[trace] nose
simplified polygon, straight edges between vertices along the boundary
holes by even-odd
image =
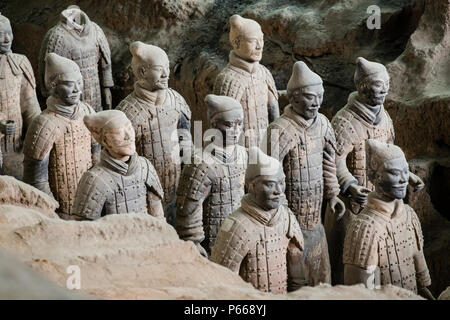
[[[317,96],[313,98],[313,101],[312,105],[313,107],[317,107],[319,104],[319,96],[318,98]]]
[[[167,78],[169,73],[168,67],[167,70],[165,67],[162,72],[162,76],[163,78]]]
[[[11,39],[11,36],[9,34],[5,34],[4,38],[4,42],[7,43],[9,43]]]
[[[277,183],[275,187],[275,191],[274,194],[278,195],[282,193],[282,189],[281,184]]]
[[[256,49],[258,49],[258,50],[262,48],[264,42],[262,41],[264,40],[257,40],[257,44]]]
[[[402,184],[406,183],[409,179],[409,172],[403,172],[404,173],[401,173],[400,177],[400,181],[398,181]]]
[[[73,92],[75,93],[79,93],[77,92],[81,91],[81,83],[80,85],[77,81],[74,86]]]

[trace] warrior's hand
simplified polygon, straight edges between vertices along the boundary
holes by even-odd
[[[414,192],[417,192],[423,189],[425,185],[421,178],[415,174],[411,172],[410,171],[409,180],[409,184],[414,188]]]
[[[341,200],[336,196],[332,198],[329,201],[330,210],[331,210],[333,214],[337,216],[337,220],[340,220],[343,216],[345,212],[345,205],[342,200]]]
[[[420,288],[419,286],[419,293],[425,298],[429,300],[436,300],[432,293],[431,293],[427,287],[422,287]]]
[[[208,255],[206,251],[201,245],[200,243],[196,242],[195,243],[195,244],[197,248],[201,255],[205,257],[206,258],[208,258]]]
[[[367,201],[367,197],[371,190],[362,186],[360,186],[356,184],[351,184],[348,188],[348,192],[351,196],[352,200],[353,199],[359,204],[363,206],[365,205]]]
[[[110,88],[103,88],[103,93],[105,101],[104,106],[104,110],[111,110],[112,106],[112,97],[111,93]]]

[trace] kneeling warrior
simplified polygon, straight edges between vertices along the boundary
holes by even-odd
[[[266,155],[259,149],[255,147],[250,150],[249,164],[246,173],[245,180],[250,192],[243,197],[240,208],[234,212],[223,222],[214,247],[212,251],[211,260],[226,267],[239,274],[245,281],[249,282],[256,288],[262,291],[276,293],[284,293],[288,290],[297,289],[296,283],[302,278],[298,266],[291,268],[289,256],[293,255],[300,256],[303,249],[303,238],[301,230],[295,217],[288,207],[284,205],[285,178],[282,167],[279,161]]]
[[[138,213],[147,213],[153,216],[164,219],[162,204],[163,192],[156,172],[150,161],[136,153],[135,144],[135,133],[130,121],[123,112],[116,110],[108,110],[84,117],[84,122],[94,137],[104,148],[101,153],[100,163],[89,170],[83,175],[78,186],[74,207],[74,214],[83,219],[94,220],[109,214]]]
[[[240,201],[244,194],[244,181],[248,158],[246,149],[238,144],[239,138],[242,131],[244,115],[241,104],[231,97],[210,94],[206,96],[205,101],[208,106],[208,116],[210,127],[220,132],[211,143],[207,145],[203,151],[201,160],[194,156],[192,163],[184,167],[179,188],[178,187],[176,228],[181,239],[193,241],[204,256],[211,253],[219,229],[224,219],[240,206]]]
[[[432,284],[423,251],[423,238],[420,221],[412,208],[403,203],[409,178],[409,167],[402,150],[397,146],[370,139],[366,141],[367,167],[367,176],[374,185],[376,190],[369,194],[365,208],[355,217],[347,230],[344,245],[344,284],[349,285],[364,283],[369,289],[379,285],[392,284],[412,291],[422,293],[425,297],[433,299],[432,295],[426,287]]]

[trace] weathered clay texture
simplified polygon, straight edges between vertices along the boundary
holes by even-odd
[[[107,106],[106,109],[111,108],[111,99],[109,96],[102,99],[102,90],[111,91],[108,89],[114,85],[111,68],[111,54],[108,42],[102,29],[94,22],[90,20],[86,13],[76,8],[68,8],[60,13],[60,20],[57,25],[50,29],[46,34],[41,45],[39,56],[39,76],[41,91],[44,97],[50,96],[49,89],[44,81],[45,65],[45,58],[47,54],[52,52],[72,60],[78,64],[82,73],[84,86],[82,99],[97,111],[103,110],[103,106]]]
[[[0,176],[0,184],[11,186],[8,192],[1,193],[11,195],[0,204],[0,249],[11,254],[49,280],[65,288],[68,275],[67,270],[68,265],[78,265],[81,270],[81,291],[76,292],[84,298],[89,296],[105,299],[315,299],[421,299],[412,292],[390,286],[384,287],[380,290],[368,290],[360,286],[338,286],[333,288],[326,286],[298,290],[285,296],[276,296],[259,292],[246,283],[237,275],[227,269],[202,258],[192,243],[179,240],[175,230],[166,223],[147,215],[134,214],[128,215],[111,215],[94,222],[88,221],[79,222],[62,220],[51,210],[42,210],[41,205],[46,202],[49,208],[55,206],[54,200],[36,189],[9,177]],[[0,257],[0,296],[5,299],[18,298],[56,298],[54,294],[58,294],[60,298],[69,298],[61,289],[49,288],[49,283],[22,277],[23,264],[4,258],[2,253]],[[26,197],[39,200],[24,206],[17,206],[16,195],[26,191]]]
[[[249,1],[225,0],[221,1],[151,0],[144,7],[139,0],[115,0],[105,6],[103,1],[80,0],[76,3],[103,29],[111,47],[114,79],[113,105],[117,105],[133,88],[134,81],[130,65],[131,55],[128,49],[130,43],[137,40],[157,45],[166,50],[170,58],[172,74],[170,85],[186,99],[192,110],[192,120],[203,120],[203,130],[207,127],[204,97],[212,91],[217,74],[226,66],[231,48],[229,41],[229,19],[234,13],[259,22],[265,35],[264,52],[261,62],[272,73],[278,90],[285,89],[294,63],[299,60],[305,61],[311,69],[323,78],[325,94],[321,112],[330,118],[347,103],[348,95],[355,90],[353,82],[355,59],[359,56],[385,64],[391,77],[391,89],[384,106],[393,120],[396,136],[396,142],[404,151],[408,159],[420,157],[410,168],[424,180],[427,189],[415,194],[411,193],[407,200],[417,213],[422,223],[425,240],[425,252],[429,265],[435,296],[450,284],[449,260],[450,226],[446,212],[438,186],[444,183],[443,174],[448,171],[450,116],[448,89],[449,42],[450,34],[449,27],[450,6],[447,0],[387,0],[380,2],[381,14],[381,29],[369,30],[366,25],[368,7],[374,4],[374,0]],[[73,1],[65,0],[36,2],[15,0],[0,3],[0,11],[11,19],[15,37],[12,51],[27,55],[35,71],[41,42],[46,32],[58,22],[59,18],[55,13],[64,10]],[[280,108],[287,103],[286,96],[280,96]]]

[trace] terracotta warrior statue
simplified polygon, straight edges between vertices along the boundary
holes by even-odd
[[[210,254],[215,242],[220,227],[224,219],[239,207],[245,191],[245,171],[247,167],[248,156],[246,148],[237,144],[242,130],[244,116],[242,107],[238,101],[230,97],[208,94],[205,99],[210,127],[217,131],[213,141],[207,145],[203,151],[201,158],[194,154],[194,159],[183,168],[182,175],[177,193],[177,208],[176,229],[181,239],[193,241],[204,257]]]
[[[80,100],[83,87],[83,82],[80,69],[76,63],[54,53],[49,53],[46,58],[45,81],[51,94],[46,103],[47,107],[41,114],[35,117],[26,135],[24,143],[24,181],[46,193],[53,196],[61,204],[57,211],[62,219],[73,219],[72,207],[74,202],[77,185],[81,177],[92,165],[97,158],[101,146],[93,140],[91,134],[82,121],[84,116],[95,112],[90,106]]]
[[[229,39],[233,49],[230,53],[228,65],[220,72],[215,81],[214,88],[214,93],[218,95],[225,95],[234,98],[241,103],[244,111],[244,122],[245,146],[259,146],[269,123],[279,117],[278,95],[273,77],[268,69],[259,63],[262,57],[262,53],[264,44],[263,34],[260,26],[256,21],[244,18],[236,14],[230,18],[230,30]]]
[[[95,220],[110,214],[139,213],[147,213],[153,216],[164,219],[164,214],[162,204],[163,192],[156,172],[150,161],[136,153],[135,142],[135,133],[131,122],[122,111],[115,110],[107,110],[84,117],[84,122],[96,141],[104,147],[101,154],[99,163],[84,173],[78,185],[73,212],[77,216],[84,220]]]
[[[331,276],[328,248],[324,228],[322,224],[322,203],[323,199],[327,200],[328,208],[336,219],[343,215],[345,208],[343,202],[338,198],[339,186],[336,175],[335,154],[335,141],[334,132],[328,119],[318,112],[323,100],[324,90],[321,77],[310,70],[304,62],[298,61],[293,65],[293,71],[288,83],[287,92],[290,103],[284,110],[283,115],[270,124],[267,133],[267,142],[268,154],[280,160],[283,164],[286,181],[286,194],[290,209],[296,215],[304,236],[305,246],[303,256],[308,284],[313,286],[321,282],[330,284]]]
[[[49,96],[49,88],[45,86],[44,75],[45,66],[44,61],[47,53],[53,52],[59,55],[72,60],[77,63],[80,68],[83,77],[84,85],[82,100],[86,103],[93,107],[96,112],[105,109],[111,109],[112,101],[110,88],[114,85],[112,74],[112,69],[110,48],[104,33],[100,27],[94,22],[77,6],[71,5],[61,13],[59,22],[47,32],[42,43],[39,58],[39,71],[41,92],[44,97]]]
[[[344,264],[344,282],[347,286],[363,282],[369,289],[381,285],[392,284],[421,294],[428,298],[435,299],[426,287],[431,285],[431,280],[423,252],[423,238],[420,222],[414,210],[409,206],[403,203],[409,178],[409,167],[402,150],[397,146],[372,139],[367,139],[365,145],[366,151],[367,176],[373,184],[375,191],[368,194],[366,207],[351,221],[345,236],[343,260]]]
[[[211,260],[226,267],[239,274],[245,281],[249,282],[256,288],[262,291],[276,293],[285,293],[295,288],[290,284],[298,282],[300,274],[291,271],[288,258],[292,255],[301,256],[304,244],[301,230],[295,217],[288,207],[284,203],[285,177],[280,161],[266,155],[256,147],[252,147],[250,151],[249,162],[245,177],[245,182],[248,187],[248,193],[242,199],[241,206],[223,221],[214,247],[212,251]]]
[[[12,154],[21,152],[23,137],[33,118],[41,112],[37,98],[35,89],[36,85],[33,70],[29,61],[26,56],[20,54],[12,53],[11,48],[13,39],[13,35],[9,19],[0,14],[0,134],[2,134],[0,154],[3,150],[5,160]],[[11,174],[21,179],[21,172],[5,166],[4,174]],[[20,165],[16,163],[13,165]]]
[[[361,211],[367,200],[368,193],[374,188],[372,183],[366,174],[366,164],[365,143],[367,139],[375,139],[381,142],[394,143],[394,129],[392,121],[383,104],[389,89],[389,76],[385,67],[381,64],[369,61],[359,56],[356,61],[354,80],[357,91],[350,94],[346,105],[334,116],[332,123],[336,137],[336,157],[337,175],[341,190],[341,198],[345,202],[347,210],[343,218],[338,222],[332,218],[325,217],[325,228],[329,244],[331,265],[333,270],[333,284],[343,283],[342,247],[346,229],[353,218]],[[424,187],[423,183],[418,176],[410,173],[410,182],[418,191]]]
[[[166,218],[171,225],[175,225],[175,212],[176,190],[179,182],[181,171],[181,159],[183,148],[179,148],[181,141],[191,141],[190,132],[190,123],[191,113],[189,107],[181,95],[173,89],[168,88],[169,73],[170,73],[168,56],[161,48],[136,41],[129,46],[132,56],[132,69],[137,80],[134,85],[134,91],[130,94],[117,106],[117,110],[123,111],[131,121],[136,133],[136,146],[138,154],[150,160],[156,169],[164,191],[164,198],[163,205]]]

